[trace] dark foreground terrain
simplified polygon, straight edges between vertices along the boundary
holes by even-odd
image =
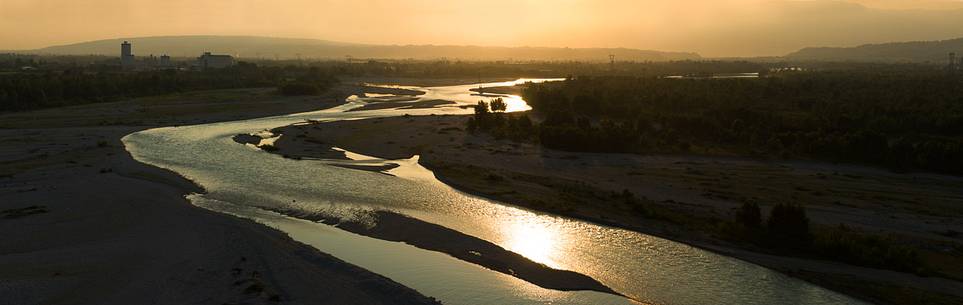
[[[204,191],[176,174],[133,161],[119,139],[130,133],[153,127],[240,119],[315,110],[340,104],[351,87],[339,87],[323,97],[279,97],[269,93],[274,89],[251,89],[202,92],[0,115],[0,240],[0,304],[433,304],[437,302],[399,284],[294,241],[283,233],[249,221],[209,211],[191,205],[183,195]]]

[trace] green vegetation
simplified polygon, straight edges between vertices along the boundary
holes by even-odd
[[[580,77],[561,82],[531,85],[522,94],[534,109],[531,113],[500,113],[490,106],[498,102],[479,102],[467,124],[470,132],[484,132],[497,138],[536,143],[549,148],[576,152],[679,153],[777,158],[810,159],[879,165],[899,170],[919,170],[963,175],[963,121],[963,77],[952,75],[933,67],[885,65],[878,69],[855,65],[832,71],[779,72],[756,79],[673,79],[632,76]],[[634,198],[629,192],[613,198],[646,218],[667,220],[698,232],[709,232],[730,242],[766,252],[830,260],[861,266],[930,275],[937,271],[930,262],[919,256],[927,250],[916,244],[908,243],[909,237],[884,235],[852,229],[842,224],[837,227],[812,225],[804,207],[796,204],[766,205],[771,208],[765,218],[759,204],[747,198],[730,219],[706,219],[675,214]]]
[[[837,227],[812,230],[805,209],[798,205],[779,204],[772,208],[766,222],[766,227],[761,226],[762,220],[759,206],[754,203],[744,203],[736,212],[733,225],[729,226],[726,238],[731,241],[755,244],[775,253],[811,256],[860,266],[923,274],[929,273],[920,259],[916,249],[905,245],[895,237],[880,236],[860,232],[841,224]]]
[[[917,252],[914,248],[906,245],[895,237],[873,235],[859,232],[844,225],[816,234],[811,249],[819,256],[856,265],[923,274],[930,272],[924,268]]]
[[[762,221],[762,217],[759,205],[753,202],[746,202],[736,211],[736,223],[740,224],[744,227],[751,230],[756,230],[760,228]]]
[[[534,85],[524,91],[524,96],[542,122],[531,132],[500,123],[510,121],[496,118],[490,119],[491,124],[478,124],[478,129],[492,131],[497,136],[519,139],[528,138],[511,134],[532,133],[536,141],[549,148],[571,151],[595,152],[684,153],[806,159],[879,165],[899,170],[920,170],[963,175],[963,122],[963,77],[956,77],[934,69],[864,70],[780,73],[757,79],[676,79],[636,77],[581,77],[558,83]]]
[[[768,242],[776,247],[785,248],[803,248],[811,244],[812,236],[811,236],[809,220],[803,207],[796,205],[779,204],[773,207],[766,223],[769,235]]]
[[[322,70],[316,67],[312,67],[300,73],[296,79],[282,81],[278,88],[278,92],[283,95],[289,96],[308,95],[316,95],[321,93],[328,87],[337,82],[333,75],[328,72],[322,72]]]
[[[148,71],[121,71],[116,57],[102,56],[46,56],[17,54],[0,54],[0,111],[17,111],[109,101],[198,90],[268,87],[277,87],[280,94],[289,95],[315,94],[326,89],[335,77],[444,78],[477,79],[480,75],[487,78],[546,77],[557,77],[561,75],[605,75],[615,73],[622,75],[679,75],[748,72],[761,72],[785,66],[785,64],[765,64],[740,61],[728,62],[715,61],[629,62],[620,63],[618,71],[612,71],[608,63],[594,62],[515,62],[380,60],[374,59],[361,62],[245,59],[238,66],[227,69],[204,71],[172,70]],[[175,65],[182,68],[188,68],[191,58],[176,58]]]
[[[480,100],[474,107],[474,116],[467,121],[467,129],[471,132],[475,132],[479,130],[489,132],[497,138],[502,139],[507,138],[516,141],[531,141],[533,138],[532,130],[534,130],[534,125],[530,118],[526,115],[515,115],[505,114],[506,104],[501,98],[497,98],[488,103]]]
[[[118,100],[139,97],[198,90],[243,88],[279,86],[279,91],[284,94],[316,94],[336,82],[331,73],[315,67],[307,68],[290,66],[286,67],[260,67],[256,65],[242,62],[237,66],[225,69],[202,71],[181,71],[173,70],[126,72],[80,68],[57,71],[42,70],[38,72],[6,74],[0,74],[0,111],[17,111]]]
[[[606,62],[538,61],[516,62],[384,60],[373,59],[362,61],[274,60],[246,59],[237,66],[229,69],[206,71],[175,70],[127,72],[121,71],[116,58],[107,56],[46,56],[15,54],[0,54],[0,111],[16,111],[106,101],[112,101],[144,96],[199,90],[262,87],[277,87],[280,94],[312,94],[325,89],[335,76],[339,78],[432,78],[475,79],[482,75],[487,78],[554,77],[569,75],[593,76],[608,75],[647,78],[672,75],[702,76],[731,73],[757,72],[764,76],[771,71],[795,67],[807,69],[832,69],[851,70],[904,71],[908,69],[933,69],[925,65],[887,65],[863,63],[806,63],[722,61],[620,62],[614,68]],[[188,68],[191,58],[175,58],[176,67]],[[316,77],[318,72],[325,77]]]

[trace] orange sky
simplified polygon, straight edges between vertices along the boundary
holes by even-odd
[[[706,56],[736,56],[781,55],[806,46],[844,46],[875,42],[942,39],[963,36],[963,1],[937,0],[905,1],[896,0],[804,1],[768,0],[456,0],[170,0],[0,0],[0,49],[24,49],[107,38],[166,35],[219,34],[314,38],[350,42],[385,44],[434,44],[581,47],[625,47],[674,51],[694,51]]]

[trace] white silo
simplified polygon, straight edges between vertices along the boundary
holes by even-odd
[[[132,44],[128,41],[124,41],[121,45],[121,63],[122,67],[127,68],[132,68],[134,65],[134,56],[132,53]]]

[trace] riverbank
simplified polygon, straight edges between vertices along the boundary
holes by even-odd
[[[918,303],[953,304],[963,301],[963,285],[958,280],[962,269],[959,237],[949,233],[963,230],[960,216],[963,197],[958,191],[963,184],[961,178],[926,174],[898,174],[871,168],[803,162],[774,162],[743,159],[678,156],[648,156],[570,153],[542,149],[536,146],[497,141],[488,137],[469,135],[464,129],[466,116],[426,116],[360,120],[292,126],[276,129],[283,136],[276,143],[277,153],[294,158],[316,158],[311,151],[325,151],[332,146],[367,155],[390,159],[401,159],[420,154],[421,163],[435,172],[439,179],[461,190],[535,210],[626,228],[683,242],[765,266],[853,296],[884,304]],[[805,202],[811,220],[819,226],[833,226],[843,223],[868,232],[894,235],[920,245],[920,256],[928,262],[939,262],[939,273],[927,276],[855,266],[803,257],[780,256],[728,243],[713,227],[692,227],[730,219],[741,198],[753,198],[764,203]],[[629,190],[646,208],[641,212],[618,195]]]
[[[155,127],[208,123],[318,110],[342,104],[345,96],[358,92],[355,86],[342,85],[319,97],[281,97],[271,94],[272,89],[252,89],[209,91],[0,115],[0,231],[5,232],[0,247],[0,292],[6,304],[278,304],[433,304],[437,302],[384,277],[349,264],[293,240],[281,232],[253,222],[195,207],[183,195],[203,191],[191,182],[171,172],[139,163],[131,158],[119,139],[130,133]]]

